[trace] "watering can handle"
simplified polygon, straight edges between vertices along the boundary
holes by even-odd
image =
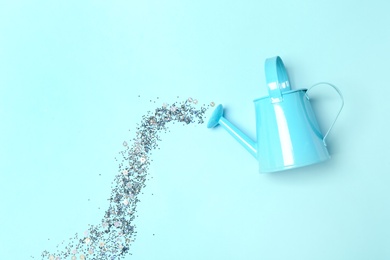
[[[334,120],[329,128],[323,138],[323,142],[325,146],[326,144],[325,139],[326,139],[329,133],[332,129],[342,110],[344,105],[344,100],[343,96],[341,92],[337,87],[332,84],[325,82],[320,82],[310,87],[306,92],[307,99],[308,98],[308,92],[315,87],[319,85],[327,85],[331,87],[339,94],[341,101],[341,105],[339,110]]]
[[[265,64],[265,71],[266,81],[268,88],[270,98],[272,103],[280,102],[283,100],[282,93],[286,91],[290,91],[291,89],[287,73],[284,65],[282,59],[278,56],[266,59]]]

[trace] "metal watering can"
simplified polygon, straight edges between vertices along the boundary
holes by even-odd
[[[230,134],[251,154],[259,161],[259,172],[275,172],[309,165],[322,162],[328,160],[330,156],[327,149],[325,140],[335,123],[343,107],[344,103],[343,97],[339,89],[333,85],[328,83],[319,83],[308,89],[291,90],[290,85],[285,67],[280,57],[274,57],[265,60],[265,68],[266,80],[268,88],[269,96],[256,99],[254,101],[256,113],[256,132],[257,142],[252,140],[236,127],[223,117],[223,106],[219,104],[209,120],[207,127],[210,128],[220,125]],[[311,106],[308,94],[312,88],[322,84],[326,84],[336,90],[340,97],[341,101],[341,106],[333,122],[325,135],[321,133],[313,110]]]

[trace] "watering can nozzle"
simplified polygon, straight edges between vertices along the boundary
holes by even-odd
[[[256,158],[257,156],[257,146],[256,142],[255,142],[248,137],[240,130],[226,119],[223,115],[223,107],[220,103],[216,108],[211,116],[207,125],[208,128],[212,128],[217,126],[219,125],[223,128],[232,136],[248,151]]]
[[[220,103],[214,111],[207,125],[207,128],[211,128],[216,127],[219,123],[220,120],[223,115],[223,107]]]

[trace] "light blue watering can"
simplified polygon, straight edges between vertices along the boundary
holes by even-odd
[[[325,142],[326,138],[333,127],[343,107],[344,103],[343,97],[339,89],[333,85],[328,83],[320,83],[315,85],[308,89],[291,90],[290,85],[285,67],[280,57],[275,57],[265,60],[265,70],[267,86],[268,86],[269,96],[254,100],[256,115],[256,132],[257,142],[252,140],[236,127],[223,117],[223,105],[217,106],[208,123],[207,127],[210,128],[220,125],[229,133],[251,154],[259,161],[259,168],[260,172],[275,172],[309,165],[325,161],[330,158]],[[337,91],[341,100],[341,106],[333,122],[325,135],[321,134],[315,115],[311,106],[308,94],[312,88],[322,84],[327,84]]]

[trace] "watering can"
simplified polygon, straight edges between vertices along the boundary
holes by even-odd
[[[232,136],[253,156],[259,161],[259,172],[273,172],[291,169],[318,163],[328,160],[330,157],[326,144],[326,138],[333,127],[343,107],[344,103],[343,97],[339,89],[334,85],[327,83],[319,83],[308,89],[302,89],[292,90],[289,81],[285,67],[281,58],[279,56],[271,58],[265,60],[265,68],[266,80],[269,96],[260,98],[254,100],[256,115],[256,142],[247,136],[223,116],[223,105],[218,105],[209,120],[207,127],[212,128],[220,125]],[[332,124],[324,135],[321,132],[313,110],[311,106],[310,99],[308,94],[312,88],[324,84],[326,84],[336,90],[341,100],[341,106]]]

